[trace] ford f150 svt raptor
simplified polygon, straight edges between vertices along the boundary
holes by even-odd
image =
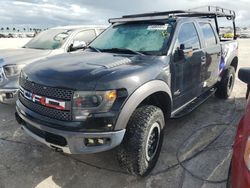
[[[117,147],[118,158],[123,167],[130,173],[142,176],[147,175],[154,167],[158,158],[161,148],[165,123],[168,118],[178,118],[188,113],[198,106],[213,94],[224,99],[228,98],[233,88],[238,61],[237,53],[238,45],[236,39],[229,41],[223,41],[219,39],[218,17],[225,17],[233,22],[235,27],[235,12],[217,8],[214,12],[211,8],[208,12],[189,11],[174,11],[123,16],[122,18],[110,19],[111,26],[93,41],[83,53],[61,55],[31,64],[23,69],[20,76],[20,89],[16,116],[17,120],[28,134],[57,151],[74,154],[102,152]]]
[[[14,104],[16,100],[16,96],[18,88],[19,88],[18,79],[21,69],[25,66],[35,61],[35,60],[39,60],[56,55],[71,52],[82,49],[89,43],[107,27],[104,26],[66,26],[60,27],[52,28],[48,30],[44,31],[38,35],[30,41],[23,47],[18,49],[8,49],[0,50],[0,102],[8,104]]]

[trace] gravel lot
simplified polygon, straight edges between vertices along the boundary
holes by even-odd
[[[56,153],[24,134],[20,127],[16,122],[14,117],[15,107],[13,106],[0,105],[0,188],[19,188],[42,187],[44,188],[67,187],[138,187],[197,188],[215,188],[226,187],[226,183],[231,156],[231,150],[236,128],[240,118],[244,114],[246,85],[237,79],[233,94],[229,100],[220,100],[214,97],[211,98],[188,116],[180,119],[168,121],[161,155],[156,167],[151,175],[143,179],[126,174],[118,165],[113,151],[106,152],[98,154],[84,155],[65,155],[60,153]],[[240,66],[250,66],[248,59],[250,59],[250,39],[240,40]]]

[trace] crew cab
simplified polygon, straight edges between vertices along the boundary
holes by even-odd
[[[18,83],[18,77],[22,68],[27,65],[35,61],[56,55],[76,51],[82,49],[89,43],[107,27],[103,26],[65,26],[63,27],[58,27],[47,30],[39,34],[20,49],[10,49],[0,50],[0,102],[4,103],[11,104],[15,103],[16,98],[16,94],[19,86]]]
[[[208,12],[176,11],[130,15],[108,20],[112,25],[95,39],[83,53],[60,55],[36,62],[24,68],[20,76],[20,84],[19,97],[16,108],[16,118],[27,134],[57,151],[73,154],[81,154],[102,152],[117,147],[117,152],[120,163],[130,173],[141,176],[145,176],[153,169],[159,156],[163,139],[163,131],[167,118],[178,118],[188,114],[215,93],[219,98],[226,99],[230,96],[233,88],[238,62],[238,44],[236,39],[228,41],[220,41],[218,33],[219,29],[213,26],[218,17],[225,17],[234,22],[235,18],[235,12],[217,8],[222,12]]]

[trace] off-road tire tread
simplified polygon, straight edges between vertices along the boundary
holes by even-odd
[[[161,137],[157,153],[150,163],[145,163],[146,158],[143,155],[144,151],[142,151],[143,149],[144,142],[146,142],[145,137],[147,134],[147,130],[151,122],[156,120],[160,122],[161,126],[164,126],[164,116],[162,110],[158,107],[147,105],[148,106],[143,106],[135,110],[130,119],[128,123],[127,128],[122,144],[118,148],[118,160],[120,163],[120,165],[130,173],[134,175],[145,176],[150,172],[155,165],[159,156],[160,151],[162,143],[162,130],[161,133]]]

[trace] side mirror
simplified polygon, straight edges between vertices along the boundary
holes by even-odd
[[[185,44],[180,44],[180,48],[178,49],[182,50],[185,50]]]
[[[193,55],[193,48],[191,47],[187,48],[186,49],[185,44],[180,44],[180,47],[177,48],[174,55],[174,60],[175,62],[188,59],[190,57]]]
[[[193,52],[193,48],[191,47],[186,48],[185,45],[186,44],[181,44],[179,50],[181,56],[186,55],[184,56],[190,57],[188,56],[192,56]]]
[[[240,80],[248,84],[247,95],[246,93],[246,98],[248,98],[250,91],[250,68],[241,68],[238,73],[238,76]]]
[[[74,41],[72,45],[70,47],[70,51],[75,51],[80,49],[84,49],[87,45],[87,43],[83,41]]]
[[[248,84],[250,84],[250,68],[241,68],[239,71],[238,76],[240,80]]]

